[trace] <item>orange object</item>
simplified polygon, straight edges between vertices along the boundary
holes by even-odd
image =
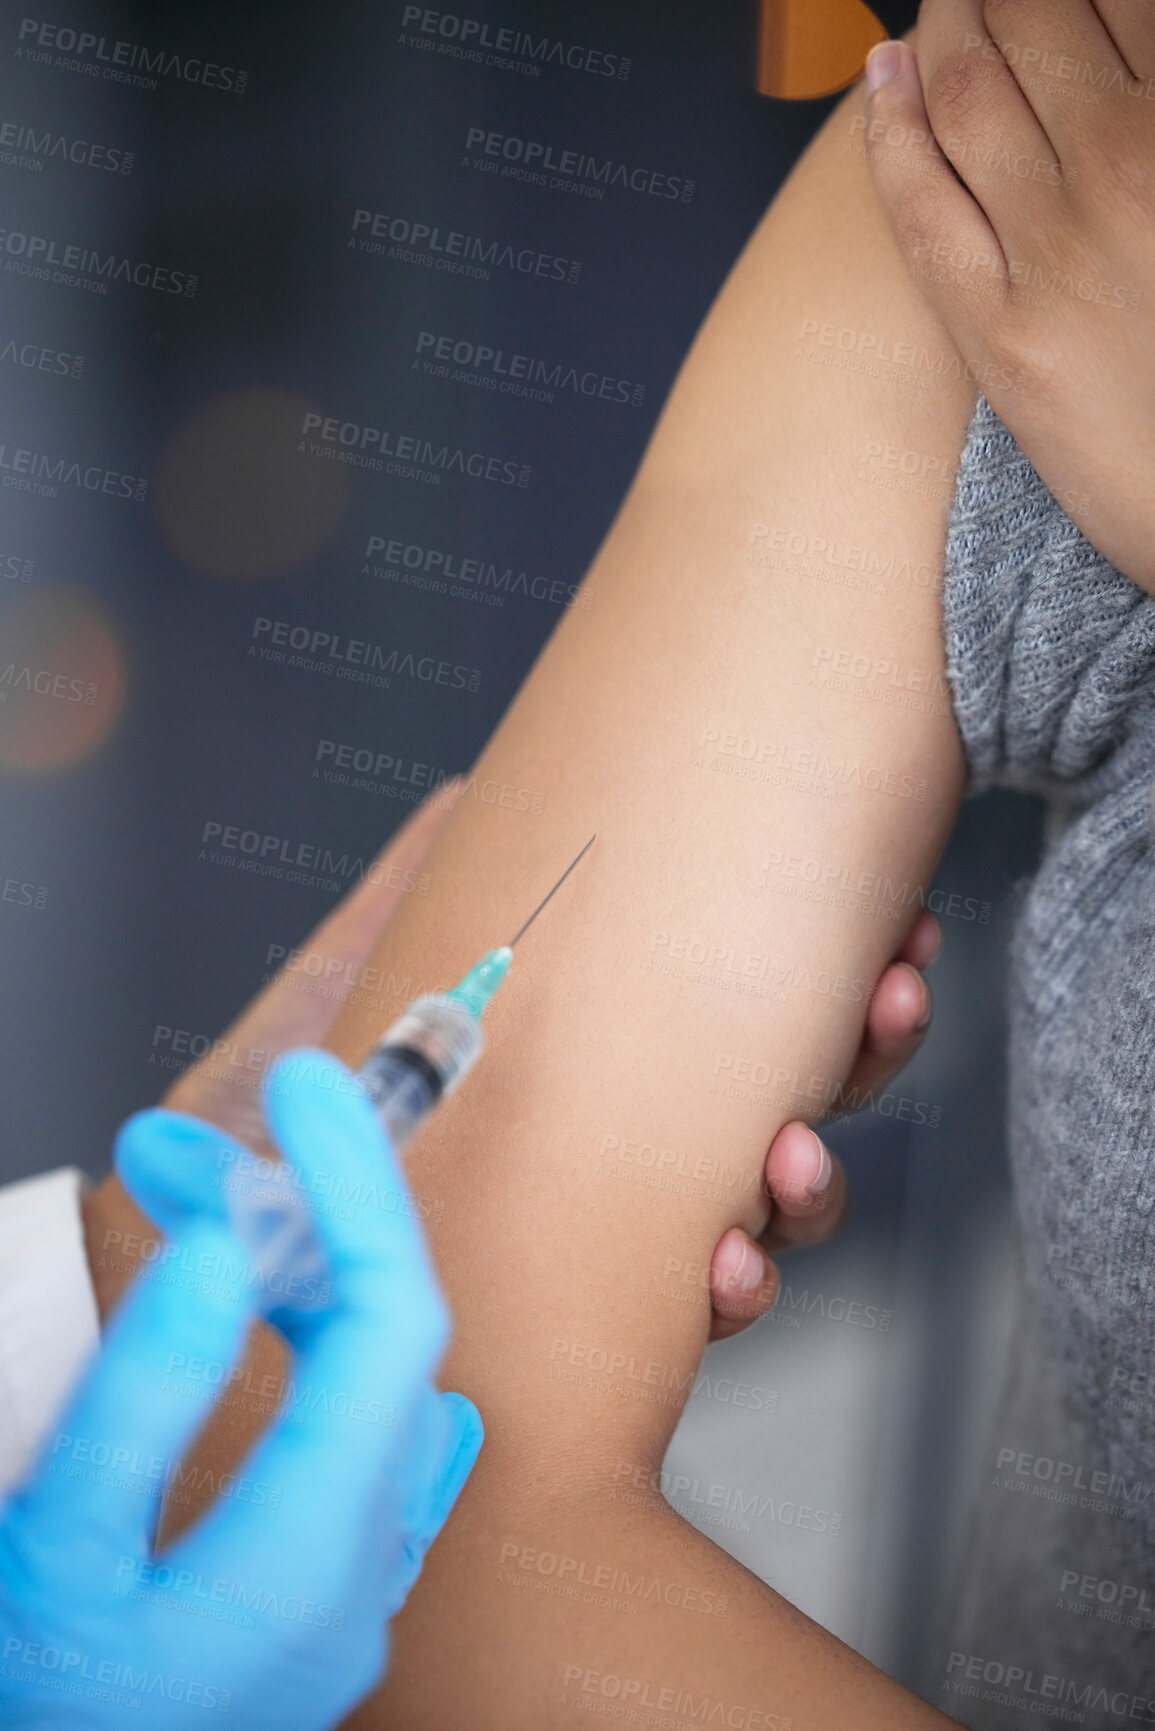
[[[758,89],[761,94],[787,100],[807,100],[829,95],[847,87],[861,74],[868,51],[890,34],[863,0],[761,0],[759,43]]]

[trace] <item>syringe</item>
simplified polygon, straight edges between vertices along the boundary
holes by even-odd
[[[483,1050],[481,1016],[507,974],[515,946],[596,840],[596,831],[507,945],[488,951],[451,990],[418,996],[388,1029],[359,1070],[357,1078],[376,1109],[396,1151],[401,1154],[440,1101],[457,1088]],[[286,1302],[307,1309],[327,1301],[325,1263],[308,1208],[289,1169],[283,1163],[260,1160],[251,1182],[230,1182],[226,1192],[231,1223],[254,1260],[255,1285],[270,1300],[261,1307],[269,1311]]]
[[[368,1097],[373,1101],[397,1151],[401,1153],[440,1100],[455,1090],[483,1050],[481,1015],[507,975],[515,946],[596,839],[596,832],[508,944],[487,952],[451,990],[418,997],[387,1031],[358,1072]]]

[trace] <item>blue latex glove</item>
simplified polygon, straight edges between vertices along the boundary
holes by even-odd
[[[448,1338],[449,1318],[398,1163],[372,1109],[331,1054],[298,1050],[282,1059],[265,1082],[265,1111],[274,1139],[305,1185],[330,1194],[338,1177],[344,1201],[311,1211],[333,1286],[327,1305],[307,1313],[287,1305],[271,1313],[293,1349],[292,1392],[280,1416],[197,1526],[155,1559],[150,1550],[165,1487],[210,1410],[197,1393],[216,1388],[238,1356],[254,1314],[269,1309],[251,1283],[252,1264],[230,1225],[222,1176],[245,1166],[246,1150],[201,1120],[157,1109],[128,1120],[117,1142],[117,1162],[125,1185],[170,1240],[154,1266],[138,1278],[29,1480],[0,1508],[0,1722],[10,1727],[201,1727],[222,1711],[246,1731],[319,1731],[336,1723],[380,1678],[387,1662],[387,1619],[400,1605],[472,1467],[481,1443],[480,1416],[464,1396],[436,1394],[430,1379]]]

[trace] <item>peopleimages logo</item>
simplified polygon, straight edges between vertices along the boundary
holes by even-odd
[[[992,1699],[1000,1704],[1017,1706],[1041,1713],[1047,1710],[1035,1706],[1030,1698],[1052,1701],[1072,1709],[1065,1714],[1058,1705],[1048,1716],[1084,1721],[1087,1709],[1126,1720],[1155,1725],[1155,1699],[1091,1682],[1037,1670],[1032,1666],[952,1650],[947,1663],[947,1686],[955,1693]]]
[[[530,247],[497,240],[490,240],[442,225],[360,208],[354,211],[349,245],[369,253],[488,281],[494,269],[505,269],[527,276],[574,283],[581,277],[581,262]]]
[[[757,1708],[705,1695],[695,1696],[680,1686],[666,1685],[661,1680],[602,1672],[582,1664],[566,1665],[560,1704],[586,1713],[649,1724],[706,1725],[726,1726],[735,1731],[790,1731],[792,1720],[766,1708]],[[599,1699],[616,1703],[611,1715]]]
[[[60,484],[74,486],[82,490],[125,498],[140,502],[148,495],[148,479],[89,464],[82,467],[80,462],[69,458],[0,443],[0,482],[4,487],[50,497],[56,496]]]
[[[592,603],[579,584],[537,575],[531,576],[508,565],[501,566],[484,558],[464,555],[454,550],[436,549],[398,538],[370,535],[361,574],[428,590],[483,600],[488,605],[502,606],[507,595],[519,595],[559,606],[575,606],[589,612]]]
[[[414,657],[412,652],[342,635],[289,621],[277,621],[260,615],[253,623],[249,653],[252,658],[303,667],[312,672],[333,673],[356,682],[389,686],[389,676],[396,675],[431,684],[476,692],[480,687],[482,670],[428,656]],[[268,645],[256,641],[267,638]]]
[[[171,77],[183,82],[241,94],[247,83],[249,72],[195,56],[187,56],[141,44],[25,17],[19,25],[16,58],[154,90],[160,77]]]
[[[0,703],[7,702],[11,692],[23,690],[54,698],[59,701],[93,706],[97,701],[98,684],[44,668],[33,668],[30,663],[19,668],[14,661],[0,669]]]
[[[624,80],[630,72],[630,58],[543,35],[537,38],[526,31],[496,25],[477,19],[412,4],[404,6],[402,28],[414,28],[413,45],[440,52],[447,52],[458,58],[540,76],[541,64]]]
[[[42,1684],[53,1678],[53,1687],[79,1694],[81,1682],[87,1685],[84,1694],[106,1698],[109,1688],[124,1692],[119,1701],[136,1710],[145,1696],[221,1711],[229,1709],[231,1692],[214,1685],[112,1659],[99,1659],[81,1650],[32,1642],[13,1636],[5,1640],[3,1650],[4,1673],[10,1680]]]
[[[589,1588],[596,1592],[617,1595],[622,1609],[635,1610],[638,1603],[658,1604],[711,1616],[725,1615],[729,1601],[727,1595],[710,1590],[645,1575],[644,1570],[633,1576],[629,1568],[524,1546],[512,1539],[502,1543],[497,1581],[510,1584],[531,1585],[535,1575],[560,1585]],[[576,1596],[567,1592],[559,1596]]]
[[[198,861],[212,865],[221,865],[314,888],[321,887],[335,891],[345,888],[351,880],[362,882],[367,877],[376,884],[385,880],[385,872],[379,862],[345,852],[337,856],[329,846],[207,819],[203,826]],[[428,894],[428,876],[406,871],[402,887],[411,893]]]
[[[195,296],[198,280],[196,275],[112,252],[105,254],[91,248],[21,231],[0,228],[0,250],[5,254],[4,269],[19,274],[62,282],[72,286],[90,287],[100,293],[106,293],[108,282],[118,281],[171,294],[182,294],[188,298]]]
[[[308,413],[304,416],[298,448],[299,454],[347,463],[376,472],[398,474],[406,478],[425,479],[439,483],[443,474],[456,473],[469,478],[525,488],[530,484],[531,465],[445,443],[438,445],[431,439],[382,427]]]
[[[21,342],[16,339],[0,340],[0,365],[6,363],[26,369],[50,373],[54,375],[78,378],[84,373],[85,357],[59,351],[34,342]]]
[[[692,201],[695,184],[693,180],[610,158],[600,159],[576,149],[555,149],[553,144],[518,137],[475,125],[468,129],[464,149],[479,152],[476,165],[533,183],[565,189],[569,185],[582,186],[589,196],[601,198],[606,187],[687,203]]]
[[[556,390],[640,408],[646,387],[642,384],[604,374],[494,346],[427,331],[417,333],[414,367],[420,362],[424,371],[461,382],[481,384],[502,392],[552,402]]]
[[[0,160],[12,166],[25,167],[42,170],[45,161],[54,160],[126,175],[131,174],[134,162],[133,152],[49,131],[38,131],[34,126],[4,120],[0,125]]]

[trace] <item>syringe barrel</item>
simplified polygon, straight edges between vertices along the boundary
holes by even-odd
[[[332,1292],[327,1261],[316,1232],[301,1178],[285,1163],[248,1154],[223,1184],[230,1223],[248,1254],[244,1277],[263,1315],[282,1307],[305,1311],[328,1307]]]
[[[481,1022],[450,994],[434,993],[417,998],[387,1031],[358,1073],[368,1098],[374,1103],[396,1151],[402,1153],[414,1134],[437,1104],[457,1087],[483,1050]]]
[[[358,1081],[377,1111],[397,1153],[401,1153],[440,1100],[452,1092],[472,1067],[484,1046],[480,1021],[452,994],[429,994],[414,1001],[387,1031],[358,1073]],[[331,1300],[327,1266],[301,1180],[284,1164],[248,1155],[244,1170],[231,1174],[225,1186],[230,1220],[253,1260],[249,1282],[264,1314],[285,1306],[306,1311],[324,1306]]]

